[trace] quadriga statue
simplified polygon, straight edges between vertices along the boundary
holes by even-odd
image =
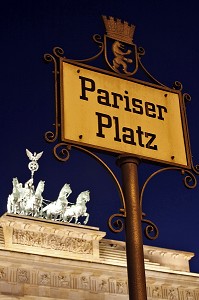
[[[31,172],[31,177],[24,185],[19,181],[17,177],[13,178],[12,183],[12,193],[8,196],[7,205],[7,212],[10,213],[23,215],[44,218],[50,220],[59,221],[70,222],[74,220],[74,222],[80,224],[79,217],[85,217],[84,224],[87,224],[89,217],[86,205],[89,200],[90,202],[90,192],[87,190],[80,193],[77,198],[75,204],[68,201],[68,198],[72,192],[70,184],[66,183],[64,184],[59,193],[58,197],[56,201],[50,201],[45,199],[42,194],[43,194],[45,185],[45,181],[40,180],[35,190],[34,181],[34,174],[39,168],[38,160],[42,156],[43,152],[38,153],[34,152],[33,154],[26,148],[26,153],[30,161],[28,167]]]

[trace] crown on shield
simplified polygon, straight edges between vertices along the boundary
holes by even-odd
[[[124,42],[128,43],[132,43],[134,33],[135,29],[135,26],[131,24],[130,26],[127,21],[122,22],[120,19],[116,19],[116,20],[112,17],[110,16],[109,18],[105,16],[102,16],[107,33],[107,35],[111,38]]]

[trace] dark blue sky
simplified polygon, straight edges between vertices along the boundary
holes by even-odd
[[[198,38],[198,16],[195,1],[184,3],[180,1],[113,1],[74,1],[7,1],[1,5],[1,16],[0,20],[1,36],[1,46],[0,50],[1,60],[0,84],[1,88],[1,116],[0,120],[1,136],[1,172],[0,181],[1,215],[6,211],[7,197],[12,188],[12,178],[17,176],[20,181],[24,183],[31,177],[27,166],[29,162],[24,149],[38,152],[45,151],[39,162],[40,166],[39,170],[35,175],[35,181],[45,180],[45,186],[44,197],[55,201],[61,188],[65,182],[70,182],[73,192],[68,201],[74,202],[80,192],[87,189],[91,190],[91,200],[88,206],[90,217],[88,225],[98,227],[102,230],[107,232],[107,238],[124,239],[124,234],[111,234],[107,227],[107,220],[111,214],[117,213],[120,207],[120,201],[116,188],[109,175],[97,162],[86,155],[75,150],[71,150],[71,156],[69,162],[61,163],[55,159],[52,152],[54,144],[47,143],[44,139],[45,132],[53,129],[54,117],[54,99],[52,66],[44,63],[43,54],[52,52],[53,47],[58,46],[64,49],[66,58],[81,59],[89,57],[97,53],[98,47],[92,40],[92,36],[97,33],[103,36],[105,30],[101,15],[116,17],[136,25],[134,40],[135,44],[144,48],[146,53],[142,61],[147,70],[157,79],[169,87],[177,80],[183,84],[183,92],[191,95],[192,101],[187,104],[187,114],[194,165],[199,163],[199,143],[198,134],[199,124],[198,113],[199,109],[198,92],[199,43]],[[199,208],[199,186],[190,191],[183,186],[181,173],[173,171],[168,171],[158,175],[151,180],[144,195],[144,211],[151,220],[158,226],[160,233],[159,238],[152,243],[144,238],[144,243],[156,246],[193,252],[197,255],[192,259],[191,270],[199,273],[199,244],[198,240],[199,222],[198,214]],[[139,167],[139,175],[140,187],[151,173],[158,168],[150,164],[142,163]],[[105,154],[99,154],[120,180],[120,170],[115,163],[115,158]]]

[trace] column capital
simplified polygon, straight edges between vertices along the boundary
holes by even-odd
[[[129,163],[133,163],[137,165],[138,166],[141,162],[141,160],[132,155],[124,155],[126,154],[118,156],[117,161],[116,159],[116,164],[120,167],[124,164]]]

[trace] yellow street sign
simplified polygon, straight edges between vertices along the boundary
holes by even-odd
[[[178,91],[129,78],[125,78],[121,76],[102,70],[62,59],[61,64],[61,97],[62,101],[61,110],[61,122],[62,140],[72,143],[82,145],[115,153],[130,154],[147,160],[151,160],[179,166],[189,167],[190,161],[188,146],[188,135],[186,125],[184,110],[184,106],[181,93]]]

